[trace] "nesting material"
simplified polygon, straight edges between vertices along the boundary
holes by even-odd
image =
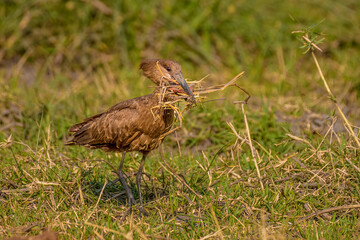
[[[168,132],[162,135],[162,138],[172,133],[182,127],[182,116],[185,111],[191,108],[196,107],[198,103],[202,103],[219,100],[224,100],[222,99],[205,100],[207,99],[207,94],[222,91],[229,87],[235,87],[241,90],[247,94],[247,97],[242,101],[236,101],[232,103],[236,104],[240,103],[242,104],[246,104],[250,98],[250,94],[243,88],[235,83],[245,72],[241,72],[226,84],[217,85],[206,87],[202,87],[202,83],[206,77],[198,81],[188,81],[189,86],[195,97],[195,101],[190,98],[178,84],[172,85],[166,85],[161,83],[159,87],[159,105],[154,108],[170,108],[174,110],[179,121],[179,126],[172,129]],[[164,96],[170,96],[171,101],[164,101]],[[185,99],[185,105],[181,110],[179,102],[184,102]],[[163,74],[163,78],[167,80],[162,82],[170,82]]]

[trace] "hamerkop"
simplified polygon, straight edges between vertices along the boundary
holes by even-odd
[[[82,122],[74,125],[70,127],[69,132],[73,133],[72,138],[65,145],[80,145],[94,149],[101,149],[107,151],[114,151],[123,152],[121,162],[117,174],[126,192],[131,210],[131,206],[136,204],[135,198],[126,182],[122,169],[126,152],[139,151],[143,156],[136,177],[136,182],[138,190],[140,202],[140,211],[145,214],[140,187],[142,172],[146,157],[149,152],[159,147],[164,139],[164,135],[170,130],[174,121],[174,110],[168,107],[160,106],[159,101],[165,102],[173,100],[174,95],[168,94],[172,92],[179,93],[179,88],[175,85],[180,85],[184,92],[189,96],[188,100],[195,102],[194,96],[186,82],[182,74],[181,66],[176,61],[170,60],[159,60],[154,59],[143,61],[140,65],[143,75],[150,79],[157,85],[165,86],[167,93],[161,94],[165,87],[156,87],[152,94],[123,101],[113,106],[106,111],[86,119]]]

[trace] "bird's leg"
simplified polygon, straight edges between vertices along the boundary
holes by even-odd
[[[129,187],[126,182],[126,180],[122,171],[123,164],[125,159],[126,152],[123,152],[122,157],[122,158],[118,171],[116,172],[125,190],[129,201],[129,206],[131,211],[131,209],[132,205],[136,205],[136,202],[134,197]]]
[[[136,182],[139,194],[140,203],[140,207],[139,209],[142,214],[147,215],[148,215],[144,209],[143,206],[142,196],[141,192],[141,188],[140,184],[141,182],[142,172],[145,161],[147,154],[148,153],[143,153],[143,156],[140,165],[139,169],[136,176]]]

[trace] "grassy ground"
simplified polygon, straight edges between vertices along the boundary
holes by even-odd
[[[302,44],[292,32],[322,22],[312,30],[323,34],[322,52],[315,53],[321,69],[340,107],[358,135],[360,92],[360,38],[359,1],[249,1],[150,1],[138,4],[132,1],[73,1],[0,1],[0,236],[4,238],[20,234],[31,236],[48,229],[58,232],[61,239],[289,239],[347,239],[359,237],[360,176],[359,147],[345,125],[334,102],[330,100],[311,54],[303,54]],[[151,92],[150,83],[139,75],[138,64],[142,58],[172,58],[182,65],[185,78],[197,80],[210,73],[206,81],[208,85],[224,83],[241,71],[247,71],[239,83],[253,95],[245,109],[258,170],[250,148],[241,106],[232,104],[232,100],[242,100],[246,96],[233,88],[212,98],[227,96],[226,101],[201,104],[185,114],[183,128],[167,138],[163,145],[166,162],[198,195],[182,184],[160,158],[158,151],[153,151],[146,163],[142,187],[149,216],[141,217],[135,209],[132,215],[125,216],[126,200],[123,188],[113,181],[116,177],[108,163],[118,167],[120,154],[109,154],[80,147],[64,147],[68,128],[73,124],[122,100]],[[131,182],[135,182],[135,176],[141,156],[135,152],[127,155],[124,168]]]

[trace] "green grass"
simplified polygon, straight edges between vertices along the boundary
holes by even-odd
[[[359,208],[339,210],[317,215],[302,221],[303,217],[319,210],[359,204],[359,148],[346,130],[333,102],[329,98],[310,54],[302,54],[301,44],[292,32],[323,21],[314,30],[326,38],[325,42],[319,45],[325,53],[317,53],[318,60],[333,93],[351,123],[359,127],[360,61],[360,39],[359,2],[350,0],[340,2],[324,1],[225,1],[151,1],[138,4],[133,1],[102,1],[108,8],[90,1],[18,1],[0,2],[0,238],[7,238],[18,234],[32,236],[49,229],[58,232],[61,239],[138,239],[146,237],[150,239],[348,239],[359,236]],[[170,58],[180,62],[186,79],[197,80],[209,74],[205,81],[209,86],[225,83],[243,70],[246,74],[237,82],[253,95],[245,107],[253,145],[257,153],[257,160],[264,189],[262,189],[249,146],[236,137],[227,122],[232,123],[240,137],[247,138],[241,106],[232,104],[232,100],[243,100],[245,95],[233,87],[209,98],[226,97],[225,101],[204,103],[186,112],[182,129],[167,137],[163,145],[166,162],[203,198],[198,197],[174,177],[163,165],[158,151],[152,151],[147,160],[142,185],[148,217],[141,217],[135,208],[132,215],[124,216],[127,208],[124,190],[118,183],[110,183],[117,178],[106,161],[117,167],[120,160],[120,154],[110,154],[97,150],[63,146],[71,125],[103,110],[122,100],[150,93],[152,84],[139,75],[138,64],[142,58]],[[124,168],[130,180],[136,200],[138,196],[134,182],[141,156],[137,153],[127,154]],[[34,222],[34,227],[24,230]]]

